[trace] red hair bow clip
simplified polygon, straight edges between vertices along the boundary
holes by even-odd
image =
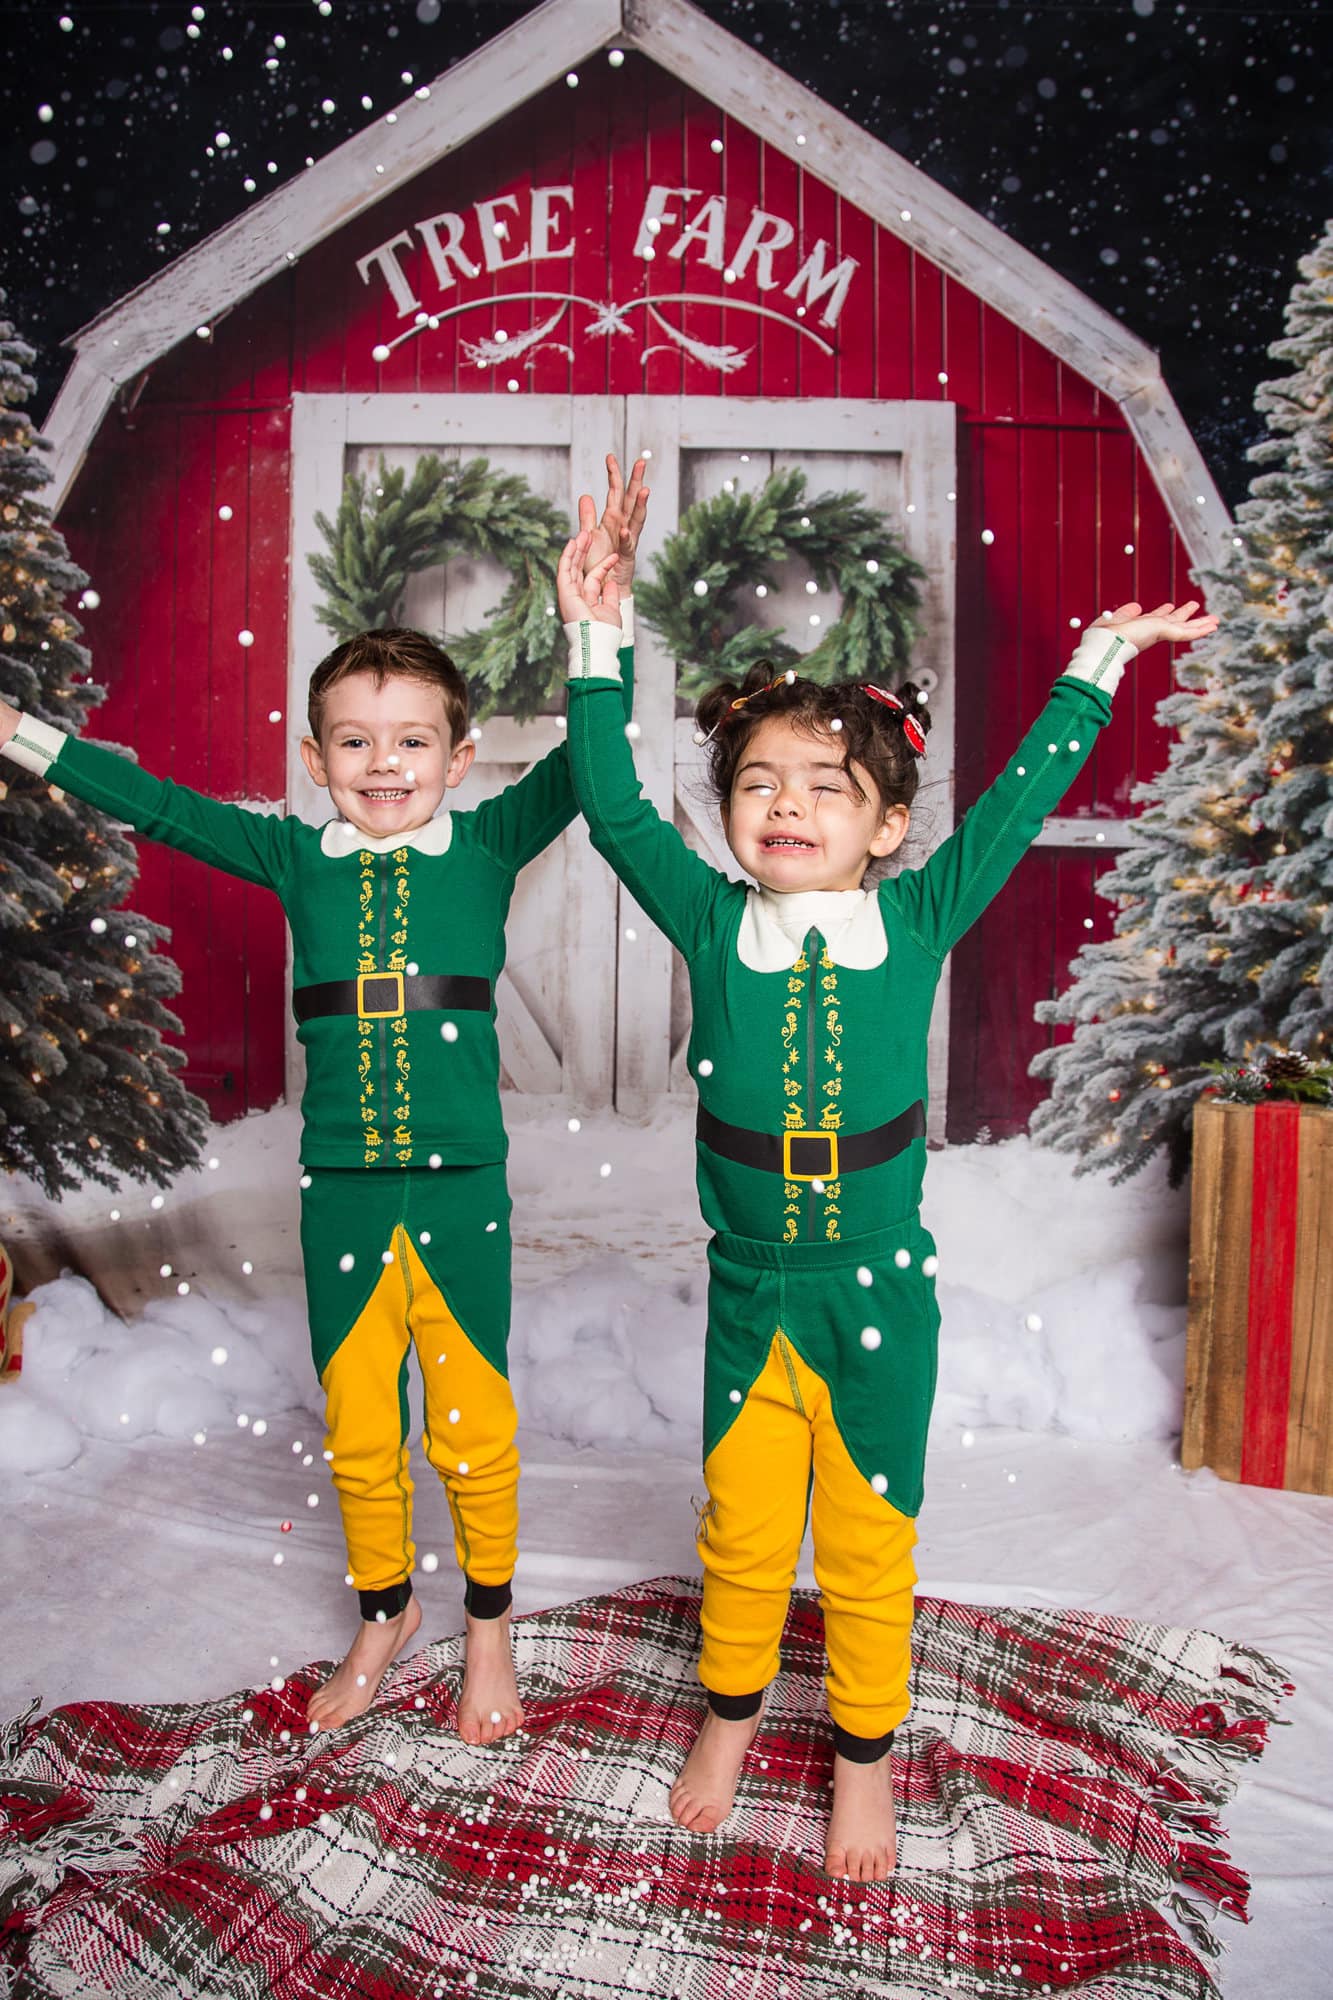
[[[870,683],[862,683],[864,691],[873,699],[895,712],[899,718],[905,737],[914,753],[920,757],[926,755],[926,737],[918,722],[900,698],[890,691]]]

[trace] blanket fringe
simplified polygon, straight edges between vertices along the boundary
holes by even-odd
[[[1222,1956],[1224,1947],[1210,1927],[1207,1916],[1197,1908],[1187,1895],[1179,1891],[1171,1891],[1165,1899],[1168,1908],[1197,1951],[1206,1958],[1216,1961]]]
[[[26,1746],[31,1724],[40,1707],[40,1697],[34,1697],[24,1712],[0,1723],[0,1772],[17,1757]]]
[[[1220,1910],[1246,1922],[1250,1886],[1246,1875],[1234,1865],[1225,1849],[1196,1842],[1183,1841],[1178,1844],[1174,1877],[1182,1886],[1206,1898]]]
[[[1270,1657],[1247,1645],[1234,1643],[1229,1645],[1226,1660],[1220,1670],[1220,1677],[1252,1686],[1257,1690],[1256,1699],[1264,1702],[1259,1711],[1275,1717],[1280,1698],[1296,1693],[1296,1687]],[[1228,1696],[1232,1705],[1240,1709],[1240,1702]]]

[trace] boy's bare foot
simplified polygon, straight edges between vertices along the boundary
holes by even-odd
[[[518,1692],[510,1636],[510,1614],[507,1610],[499,1617],[480,1619],[466,1613],[466,1664],[458,1708],[458,1733],[465,1742],[476,1745],[488,1745],[518,1731],[525,1718]]]
[[[758,1732],[761,1714],[738,1720],[722,1718],[709,1709],[668,1799],[673,1820],[692,1832],[712,1832],[726,1819],[733,1805],[737,1782],[745,1757]]]
[[[825,1856],[825,1871],[827,1876],[865,1882],[886,1880],[896,1864],[896,1836],[890,1752],[873,1764],[861,1764],[835,1754],[833,1782],[834,1795]]]
[[[307,1720],[322,1730],[333,1729],[358,1716],[370,1706],[390,1665],[421,1626],[421,1612],[415,1596],[409,1597],[403,1611],[395,1617],[380,1621],[363,1621],[348,1654],[330,1678],[311,1696],[307,1709]]]

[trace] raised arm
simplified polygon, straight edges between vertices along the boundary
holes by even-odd
[[[286,823],[281,817],[256,813],[153,776],[126,757],[84,741],[0,702],[0,755],[154,839],[241,878],[281,892],[291,853]]]
[[[580,809],[572,775],[567,741],[553,748],[520,779],[474,809],[473,820],[477,836],[489,853],[515,871],[530,862],[576,818]],[[631,718],[633,689],[633,646],[632,599],[624,603],[625,620],[615,650],[617,681],[621,699],[621,726]]]
[[[595,845],[654,922],[689,960],[712,932],[736,886],[695,853],[643,795],[635,771],[620,704],[614,615],[616,591],[613,579],[604,590],[596,568],[582,576],[585,534],[568,544],[560,563],[559,601],[570,646],[568,745],[575,788]]]
[[[1137,604],[1126,605],[1086,629],[1064,673],[1056,680],[1048,701],[1005,768],[923,866],[883,880],[880,898],[895,903],[921,945],[942,959],[998,893],[1041,830],[1045,817],[1054,812],[1089,756],[1099,730],[1111,719],[1111,698],[1129,661],[1159,639],[1188,644],[1217,628],[1214,616],[1195,617],[1196,604],[1166,605],[1144,615]]]
[[[516,870],[536,856],[572,822],[579,809],[572,781],[566,744],[560,744],[514,784],[475,810],[474,825],[479,839],[495,857]],[[607,455],[608,489],[600,521],[592,498],[584,494],[579,502],[580,528],[586,532],[591,559],[613,567],[620,598],[618,665],[625,723],[632,714],[633,648],[632,588],[638,542],[646,516],[648,490],[644,482],[645,460],[636,461],[627,486],[615,455]]]

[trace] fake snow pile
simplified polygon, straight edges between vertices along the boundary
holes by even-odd
[[[925,1217],[939,1244],[942,1323],[935,1437],[993,1424],[1102,1442],[1169,1437],[1179,1426],[1183,1367],[1186,1204],[1151,1170],[1123,1187],[1075,1180],[1067,1159],[1018,1140],[933,1153],[927,1173]],[[670,1106],[642,1127],[607,1116],[584,1120],[578,1139],[547,1110],[509,1109],[517,1255],[510,1371],[525,1428],[576,1446],[698,1455],[706,1297],[703,1231],[694,1206],[690,1107]],[[296,1119],[280,1110],[213,1133],[224,1175],[254,1206],[254,1275],[242,1300],[222,1270],[200,1265],[190,1295],[157,1298],[127,1322],[108,1311],[86,1279],[67,1275],[35,1290],[21,1385],[0,1392],[0,1471],[25,1472],[72,1463],[86,1438],[200,1437],[319,1405],[302,1306],[291,1277]],[[195,1236],[205,1234],[207,1202],[184,1212]],[[171,1199],[183,1208],[194,1192],[183,1176]],[[275,1232],[270,1255],[263,1255],[263,1230]],[[615,1162],[610,1184],[596,1162]],[[266,1286],[265,1270],[288,1274]]]

